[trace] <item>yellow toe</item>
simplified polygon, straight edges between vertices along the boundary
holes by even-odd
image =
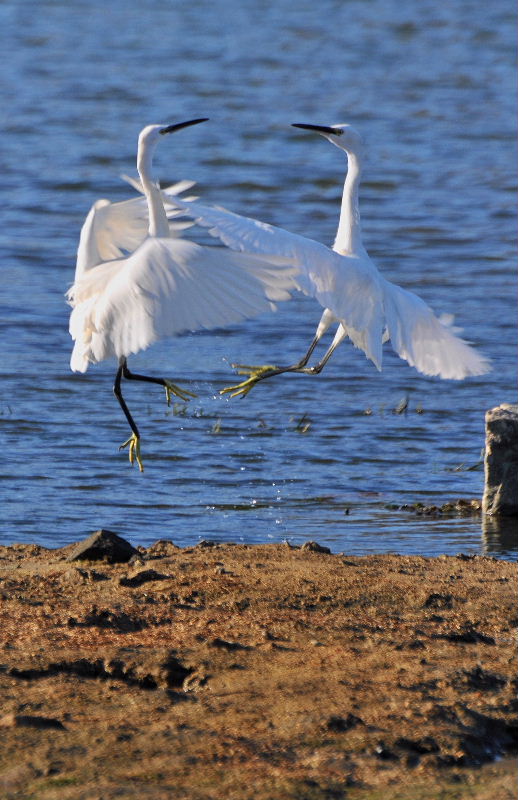
[[[144,469],[141,457],[140,442],[140,438],[136,434],[132,433],[131,437],[120,446],[119,450],[125,449],[127,446],[129,449],[129,461],[132,466],[136,460],[140,472],[144,472]]]

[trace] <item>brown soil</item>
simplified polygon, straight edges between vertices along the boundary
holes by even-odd
[[[159,541],[130,564],[66,561],[72,549],[50,550],[35,546],[0,547],[0,797],[45,800],[109,800],[116,798],[263,800],[389,800],[476,798],[487,800],[515,798],[516,768],[511,754],[516,744],[513,626],[516,622],[516,564],[483,557],[343,556],[283,545],[246,546],[201,544],[185,550]]]

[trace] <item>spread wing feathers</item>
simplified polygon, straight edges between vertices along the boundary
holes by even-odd
[[[228,251],[223,248],[207,248],[185,240],[149,238],[131,256],[106,263],[92,269],[69,289],[68,297],[73,309],[70,320],[70,333],[76,342],[71,361],[71,370],[85,372],[89,365],[111,356],[126,356],[146,348],[158,339],[187,331],[222,327],[275,308],[274,301],[287,300],[293,287],[293,268],[288,265],[275,267],[256,256]]]
[[[75,281],[79,279],[85,272],[103,262],[119,258],[134,251],[147,236],[149,224],[148,210],[146,198],[143,196],[113,203],[104,198],[96,201],[91,208],[81,230],[76,263]],[[168,187],[168,198],[172,197],[191,188],[195,182],[185,180]],[[195,223],[175,220],[169,224],[171,237],[178,236],[180,231]],[[142,187],[139,181],[123,176],[138,192],[142,193]]]
[[[462,379],[466,377],[484,374],[490,370],[490,361],[480,355],[462,339],[454,335],[450,327],[437,318],[423,300],[413,293],[382,279],[387,333],[393,348],[396,353],[423,374],[448,379]]]
[[[193,226],[195,222],[191,220],[178,220],[177,218],[183,214],[182,210],[178,208],[174,210],[170,210],[168,214],[170,235],[173,238],[180,235],[180,232]],[[195,181],[184,179],[166,187],[167,193],[161,189],[163,203],[166,204],[169,198],[176,197],[192,188],[195,184]],[[121,174],[121,178],[131,185],[138,193],[145,194],[140,179],[129,176],[125,174]],[[192,195],[182,197],[182,201],[191,202],[196,201],[199,197]],[[174,222],[170,221],[174,218]]]
[[[324,308],[329,308],[338,320],[342,321],[353,344],[364,351],[377,367],[381,370],[383,319],[382,291],[379,274],[369,258],[339,255],[321,243],[251,218],[245,218],[221,208],[214,208],[176,198],[170,198],[175,207],[180,207],[199,224],[210,229],[209,233],[233,249],[260,254],[269,259],[272,254],[290,259],[300,270],[295,279],[297,287],[306,294],[315,297]]]
[[[138,197],[130,200],[114,203],[106,199],[97,200],[91,208],[81,230],[77,255],[75,281],[79,279],[84,273],[100,263],[121,257],[126,252],[130,252],[136,249],[146,236],[148,228],[148,219],[146,202],[145,198]]]
[[[396,353],[423,374],[455,379],[487,373],[490,369],[490,363],[454,333],[452,328],[440,321],[418,296],[384,279],[366,254],[358,257],[339,255],[320,243],[253,219],[240,216],[221,208],[207,207],[195,202],[190,203],[178,198],[172,198],[168,201],[181,208],[199,224],[210,229],[209,233],[233,249],[262,253],[267,258],[269,252],[292,258],[294,264],[302,268],[297,280],[298,288],[316,298],[324,308],[329,308],[344,327],[353,343],[362,350],[381,370],[382,342],[389,338]]]
[[[326,246],[314,240],[290,232],[286,230],[255,219],[241,216],[223,208],[211,207],[195,202],[190,202],[181,198],[169,197],[169,193],[166,189],[163,195],[168,197],[166,210],[169,216],[170,208],[181,209],[198,224],[209,229],[209,233],[227,246],[234,250],[264,255],[265,257],[278,256],[290,259],[301,268],[299,289],[314,296],[315,290],[312,279],[311,266],[325,257],[329,250]]]
[[[184,179],[169,185],[163,189],[165,195],[163,200],[167,201],[167,196],[175,197],[184,192],[192,188],[196,182],[190,180]],[[133,188],[141,194],[144,194],[142,184],[139,178],[135,178],[123,173],[120,176],[123,180],[130,184]],[[182,201],[191,201],[197,199],[192,197],[184,197]]]

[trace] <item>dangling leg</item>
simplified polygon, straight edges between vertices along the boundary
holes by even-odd
[[[127,379],[154,383],[163,386],[165,389],[167,404],[169,407],[171,399],[171,393],[181,398],[182,400],[187,401],[192,397],[192,398],[196,397],[196,394],[180,388],[172,382],[162,378],[158,378],[136,374],[131,372],[127,366],[127,362],[125,358],[121,359],[122,372],[123,376]]]
[[[227,387],[219,392],[222,394],[231,392],[231,398],[239,395],[246,396],[256,383],[272,376],[289,372],[310,372],[305,368],[316,346],[331,324],[336,321],[336,318],[329,309],[326,309],[322,316],[313,339],[306,353],[300,361],[293,365],[286,367],[278,367],[273,365],[253,366],[238,364],[232,364],[232,367],[237,368],[240,375],[249,375],[248,379],[239,384]],[[327,358],[331,356],[330,352]]]
[[[120,364],[115,379],[113,390],[116,397],[124,413],[132,431],[132,436],[120,446],[119,451],[129,445],[129,459],[132,465],[136,459],[140,472],[144,471],[140,453],[140,436],[139,431],[130,412],[122,395],[121,388],[121,378],[122,378],[126,361],[125,359],[121,359]]]
[[[347,336],[347,332],[342,324],[340,324],[335,334],[335,336],[330,346],[319,363],[312,367],[305,367],[296,371],[298,371],[307,374],[319,374],[322,370],[338,346]]]
[[[249,375],[248,379],[237,385],[226,387],[220,391],[221,394],[230,393],[231,398],[239,395],[246,396],[256,383],[270,377],[292,371],[300,371],[307,363],[318,342],[320,337],[315,336],[306,354],[299,362],[294,365],[285,367],[277,367],[273,365],[255,366],[239,364],[232,364],[232,367],[237,369],[239,375]]]
[[[129,458],[131,465],[136,461],[141,472],[144,472],[140,451],[140,435],[137,427],[122,395],[121,388],[121,381],[122,377],[131,380],[135,380],[153,383],[163,386],[165,388],[167,404],[170,405],[171,394],[179,396],[182,400],[187,401],[191,397],[196,397],[194,393],[181,389],[173,383],[165,379],[141,375],[133,373],[128,369],[126,357],[122,357],[119,362],[119,368],[117,372],[114,384],[114,392],[127,419],[132,431],[132,435],[127,441],[123,443],[119,449],[129,446]]]

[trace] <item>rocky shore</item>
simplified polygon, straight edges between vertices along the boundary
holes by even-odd
[[[510,800],[516,796],[516,682],[514,629],[516,625],[516,564],[484,557],[351,556],[330,553],[311,542],[297,549],[288,545],[247,546],[204,542],[184,550],[165,540],[146,548],[130,548],[120,564],[108,546],[94,551],[75,545],[53,551],[32,544],[0,547],[0,798],[49,800],[111,800],[115,798],[262,800],[410,800],[468,798]]]

